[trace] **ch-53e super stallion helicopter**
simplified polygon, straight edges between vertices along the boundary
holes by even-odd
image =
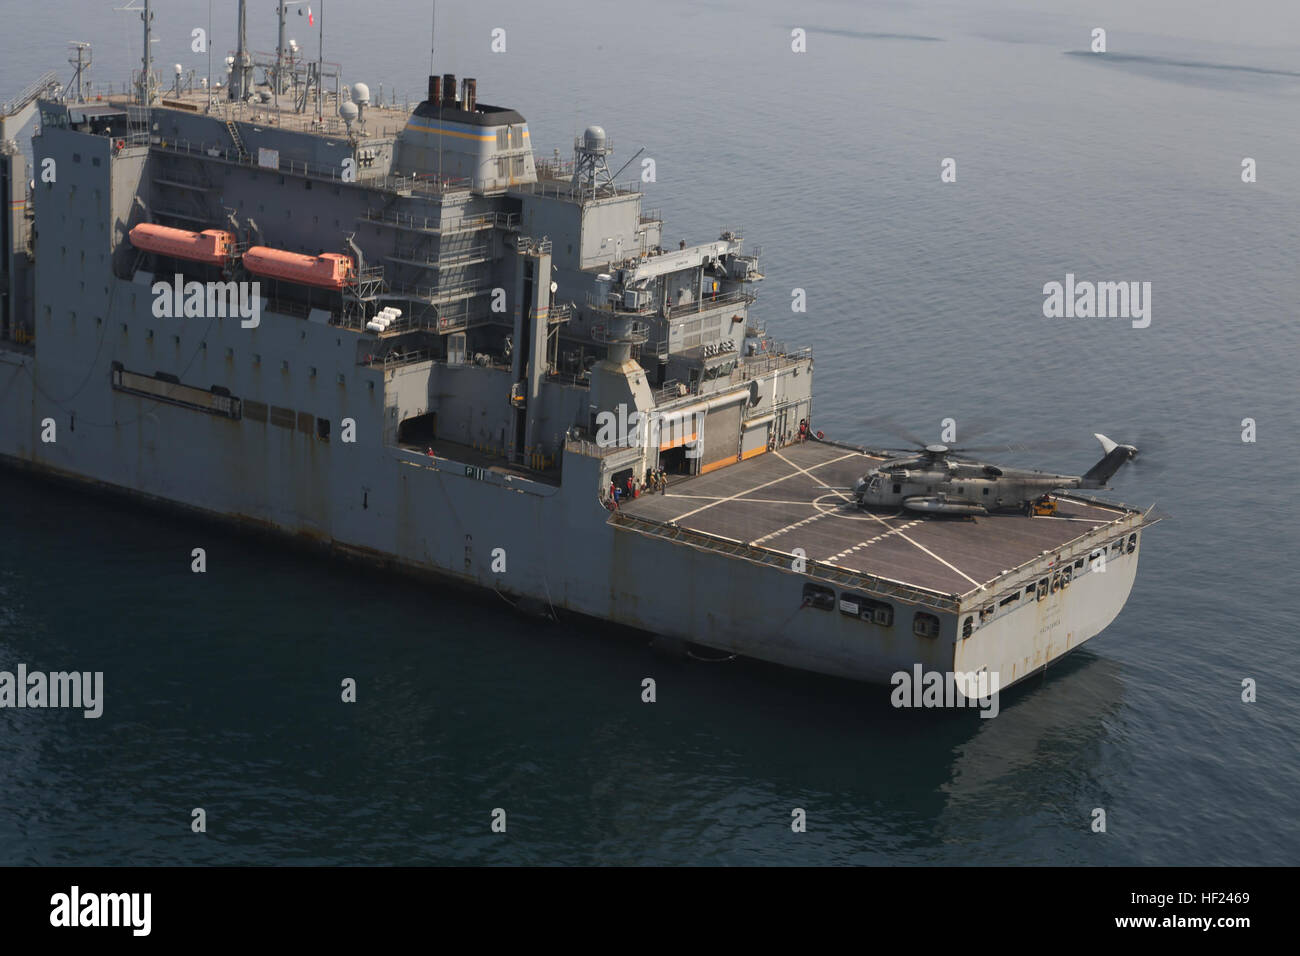
[[[858,507],[900,507],[909,511],[939,515],[976,516],[995,511],[1024,511],[1030,514],[1052,514],[1055,510],[1046,495],[1053,490],[1071,488],[1102,489],[1119,468],[1138,454],[1136,446],[1116,443],[1102,434],[1094,434],[1103,447],[1104,456],[1082,476],[1060,475],[1034,470],[1005,468],[982,462],[952,457],[954,450],[943,444],[926,445],[922,451],[909,457],[890,459],[858,480],[852,488]]]

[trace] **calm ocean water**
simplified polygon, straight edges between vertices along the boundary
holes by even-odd
[[[1148,447],[1149,467],[1122,471],[1117,494],[1170,516],[1146,535],[1138,581],[1124,613],[1104,634],[1043,677],[1005,695],[999,718],[892,711],[879,691],[749,663],[674,663],[654,655],[638,637],[587,623],[537,627],[495,602],[378,575],[112,501],[0,473],[0,666],[106,671],[105,715],[0,710],[0,863],[897,863],[1287,864],[1300,858],[1297,637],[1288,609],[1296,581],[1297,354],[1300,48],[1273,39],[1300,36],[1295,9],[1257,2],[1229,20],[1211,4],[1103,4],[1085,19],[1023,3],[603,4],[561,2],[440,10],[439,70],[478,76],[481,99],[519,108],[543,154],[594,121],[614,137],[620,163],[644,143],[658,170],[646,204],[663,210],[669,240],[707,241],[728,225],[762,246],[765,280],[755,312],[780,339],[817,350],[816,426],[836,438],[890,442],[862,424],[881,415],[937,439],[941,418],[988,429],[981,442],[1080,438],[1079,450],[1003,458],[1068,471],[1091,464],[1093,430]],[[139,20],[104,3],[70,2],[68,18],[10,9],[0,34],[0,99],[64,60],[67,39],[96,43],[95,78],[120,80],[139,56]],[[346,10],[326,0],[326,59],[346,53],[346,79],[419,93],[428,69],[428,3],[404,0]],[[1146,330],[1115,319],[1044,319],[1041,287],[1070,271],[1082,279],[1151,281],[1154,313]],[[207,69],[187,39],[207,18],[206,2],[159,4],[157,61]],[[233,43],[233,3],[219,3],[213,27],[219,60]],[[250,15],[254,48],[274,47],[272,3]],[[1109,29],[1107,56],[1084,55],[1094,25]],[[190,575],[187,554],[206,546],[210,573]],[[337,703],[343,676],[358,679],[358,704]],[[659,703],[640,703],[642,677],[658,678]],[[508,810],[509,834],[489,832],[492,808]],[[190,834],[191,808],[206,808],[208,834]],[[807,29],[808,53],[790,53],[791,28]],[[1107,809],[1108,833],[1089,832],[1092,808]],[[790,833],[791,808],[807,809],[808,832]],[[507,53],[488,53],[492,28],[506,29]],[[791,289],[806,289],[808,314],[790,313]],[[938,182],[942,158],[957,160],[957,183]],[[1258,183],[1240,182],[1242,157],[1258,161]],[[316,34],[295,22],[289,31],[312,53]],[[1258,420],[1258,442],[1240,441],[1244,417]],[[1258,681],[1258,703],[1240,702],[1244,678]]]

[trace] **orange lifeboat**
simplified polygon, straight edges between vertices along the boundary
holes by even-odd
[[[129,238],[133,246],[139,249],[171,257],[217,265],[222,265],[229,259],[235,238],[230,232],[212,229],[197,233],[142,222],[131,229]]]
[[[340,290],[355,278],[355,266],[352,257],[334,253],[325,253],[318,257],[305,255],[259,246],[252,246],[243,255],[242,260],[248,271],[255,274],[311,286]]]

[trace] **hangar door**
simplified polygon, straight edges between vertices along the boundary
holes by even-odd
[[[739,453],[740,428],[744,402],[735,402],[725,406],[709,410],[703,421],[703,448],[700,459],[700,474],[737,462]]]

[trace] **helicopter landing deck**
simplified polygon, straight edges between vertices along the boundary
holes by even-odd
[[[926,516],[894,510],[860,511],[848,490],[856,479],[883,460],[844,446],[812,441],[775,450],[705,475],[672,482],[666,494],[646,494],[619,507],[629,515],[787,554],[801,548],[808,559],[860,574],[878,576],[944,594],[962,595],[1049,551],[1055,551],[1107,525],[1118,524],[1135,513],[1129,509],[1059,495],[1054,517],[1029,517],[1022,514],[993,514],[972,520]]]

